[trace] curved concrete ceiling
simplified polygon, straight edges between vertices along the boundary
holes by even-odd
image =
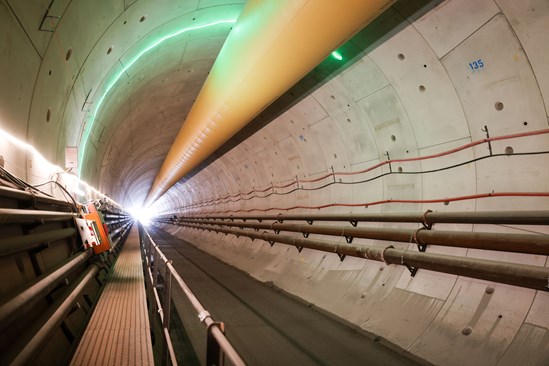
[[[153,207],[159,211],[192,213],[299,212],[364,212],[522,210],[549,209],[549,137],[548,131],[549,77],[549,4],[544,0],[456,0],[448,1],[399,1],[339,49],[342,61],[330,56],[195,170],[170,189]],[[0,86],[0,127],[33,145],[50,160],[62,166],[65,146],[80,146],[82,177],[127,207],[141,204],[212,65],[244,4],[240,1],[54,0],[28,2],[0,0]],[[549,359],[549,296],[541,292],[423,270],[412,278],[403,268],[350,258],[341,263],[337,256],[308,250],[299,253],[285,247],[264,245],[241,238],[173,228],[169,229],[263,281],[269,281],[436,364],[509,365],[528,360],[542,364]],[[433,253],[547,266],[546,256],[434,247]],[[39,183],[38,167],[27,158],[8,149],[0,151],[8,165],[32,182]],[[549,233],[546,227],[524,228],[496,226],[492,231]],[[486,143],[471,144],[488,136],[521,135]],[[483,231],[483,225],[467,225],[459,230]],[[358,243],[384,247],[382,242],[356,239]],[[154,47],[156,41],[186,29]],[[432,159],[401,161],[435,155]],[[440,225],[449,229],[459,229],[454,225]],[[407,224],[389,226],[411,228]]]

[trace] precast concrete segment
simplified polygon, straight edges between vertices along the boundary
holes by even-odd
[[[139,243],[138,229],[135,225],[131,230],[124,247],[107,281],[108,281],[72,360],[70,365],[154,365],[144,282],[144,278]]]
[[[337,365],[408,365],[421,364],[420,360],[410,359],[403,355],[401,350],[395,351],[378,342],[379,338],[369,337],[315,310],[309,305],[296,301],[267,285],[260,283],[244,273],[199,250],[195,247],[158,229],[148,228],[149,233],[200,301],[216,320],[224,322],[227,338],[247,363],[251,365],[306,365],[314,364]],[[204,357],[205,337],[203,326],[192,322],[195,314],[189,307],[184,298],[177,296],[177,291],[172,291],[174,303],[185,326],[185,330],[191,339],[199,357]]]
[[[316,66],[334,50],[384,11],[393,1],[384,0],[362,1],[358,0],[332,1],[303,0],[297,1],[264,1],[252,0],[247,3],[225,43],[207,79],[149,191],[145,205],[150,205],[242,128],[257,115]]]

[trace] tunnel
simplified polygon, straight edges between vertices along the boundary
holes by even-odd
[[[1,364],[93,364],[77,357],[90,340],[101,305],[113,287],[135,282],[138,289],[119,312],[144,311],[143,345],[128,348],[159,364],[210,364],[210,338],[216,336],[227,364],[305,364],[548,365],[549,356],[549,3],[545,0],[398,0],[394,1],[264,0],[0,0],[0,274]],[[110,232],[110,247],[100,254],[87,247],[78,219],[90,219],[96,209]],[[138,358],[115,358],[114,340],[101,339],[92,353],[113,356],[96,364],[138,364]],[[228,312],[237,297],[250,314],[249,318]],[[252,315],[270,325],[254,329]],[[369,346],[381,348],[381,357],[365,350]],[[318,347],[305,350],[304,338]],[[264,315],[254,304],[277,314]]]

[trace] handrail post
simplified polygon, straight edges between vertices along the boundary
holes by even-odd
[[[216,327],[220,329],[223,334],[224,332],[224,323],[220,322],[214,322],[208,325],[207,332],[207,346],[206,353],[207,351],[206,360],[206,366],[224,366],[224,354],[221,349],[220,346],[212,332],[214,327]]]
[[[168,267],[168,263],[172,264],[170,259],[165,261],[164,280],[164,300],[163,309],[164,315],[162,327],[165,334],[169,335],[170,322],[171,312],[171,306],[172,274],[170,268]],[[170,364],[170,351],[167,336],[164,340],[163,359],[163,364],[168,365]]]

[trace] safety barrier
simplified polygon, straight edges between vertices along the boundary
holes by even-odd
[[[164,347],[162,363],[167,364],[177,365],[175,353],[169,332],[170,328],[172,285],[173,280],[178,285],[194,308],[201,323],[207,327],[207,349],[206,366],[223,365],[225,356],[236,366],[245,365],[243,360],[225,336],[223,323],[215,321],[210,314],[202,305],[175,269],[172,264],[144,228],[141,226],[141,244],[146,270],[147,285],[152,290],[155,300],[151,303],[153,315],[158,312],[160,317],[162,329],[164,336]],[[158,280],[160,275],[163,279],[163,301],[161,301],[158,289]],[[151,329],[155,329],[156,315],[151,318]],[[160,263],[163,263],[163,269],[161,269]]]

